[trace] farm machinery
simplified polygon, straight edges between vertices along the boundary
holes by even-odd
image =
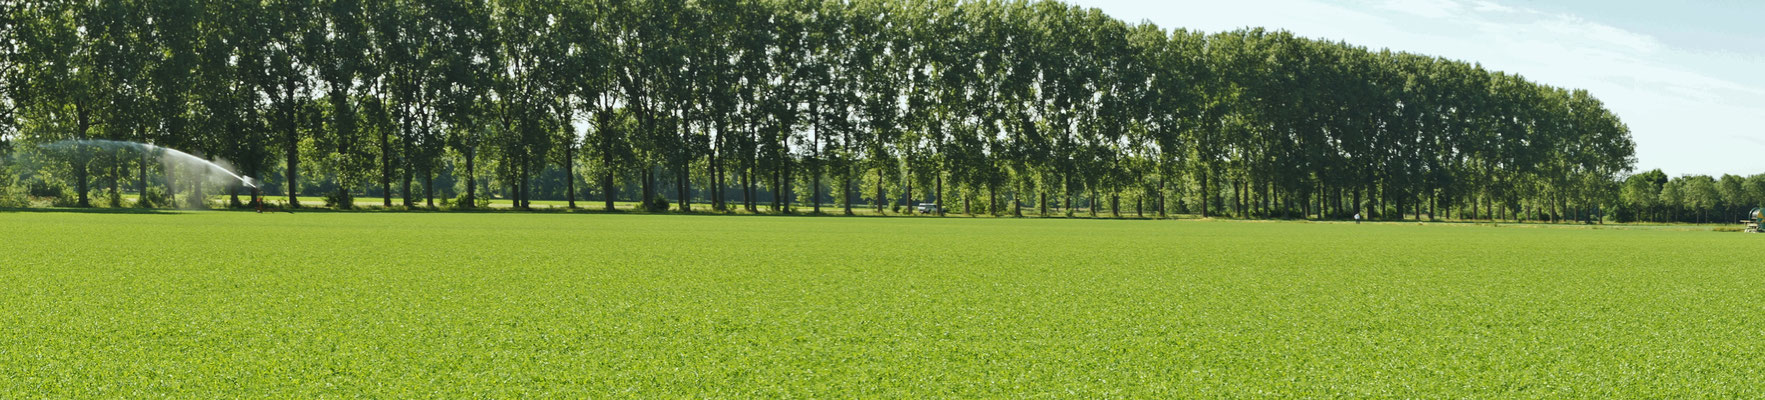
[[[1753,209],[1742,222],[1746,224],[1746,228],[1745,232],[1750,233],[1762,233],[1761,225],[1765,223],[1765,207]]]

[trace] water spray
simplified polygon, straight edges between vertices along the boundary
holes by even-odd
[[[63,148],[71,146],[92,146],[112,149],[129,148],[146,152],[159,151],[162,155],[161,162],[200,166],[209,170],[218,170],[247,187],[255,189],[262,189],[254,183],[255,179],[237,174],[219,164],[175,149],[144,143],[124,141],[89,139],[87,140],[67,140],[44,144],[39,147],[48,148]]]

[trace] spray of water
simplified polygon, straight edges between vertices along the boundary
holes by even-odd
[[[126,149],[133,149],[149,155],[157,155],[162,163],[170,167],[175,167],[187,171],[192,171],[217,180],[236,181],[246,187],[259,188],[255,179],[235,173],[229,168],[214,161],[210,161],[178,150],[144,143],[107,140],[65,140],[42,145],[41,147],[62,150],[88,148],[99,148],[111,150]]]

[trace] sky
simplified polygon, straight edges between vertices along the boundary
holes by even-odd
[[[1374,49],[1384,48],[1479,63],[1489,69],[1518,74],[1532,81],[1565,88],[1588,90],[1628,125],[1636,142],[1637,170],[1661,169],[1669,175],[1765,174],[1765,24],[1757,21],[1765,12],[1765,1],[1429,0],[1067,0],[1082,7],[1095,7],[1123,21],[1154,23],[1161,27],[1216,32],[1254,26],[1287,30],[1299,36],[1342,41]]]

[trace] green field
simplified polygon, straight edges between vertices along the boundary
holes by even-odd
[[[194,213],[126,214],[0,211],[0,392],[7,397],[380,397],[384,398],[779,397],[1383,397],[1756,398],[1765,394],[1765,235],[1638,229],[1523,229],[1455,224],[1388,224],[489,213]]]

